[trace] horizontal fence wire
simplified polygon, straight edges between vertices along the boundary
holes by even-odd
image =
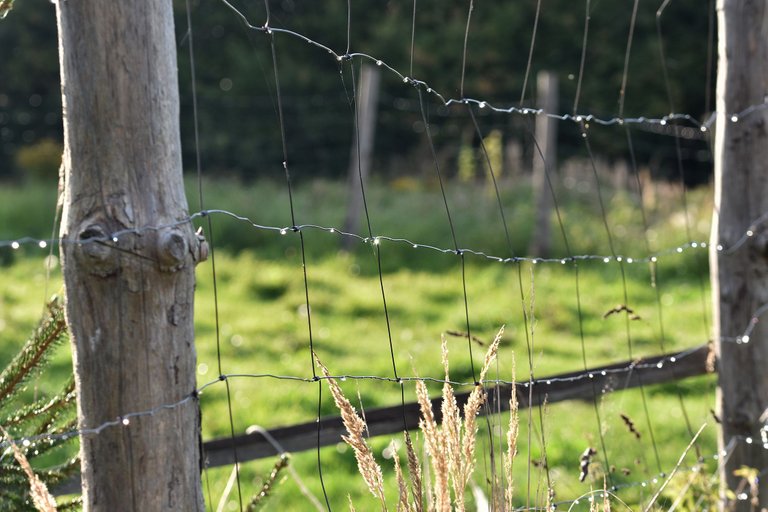
[[[664,383],[713,372],[711,347],[707,344],[671,354],[641,358],[634,361],[593,368],[583,372],[575,372],[544,377],[531,381],[518,382],[500,379],[487,379],[482,382],[492,400],[497,387],[504,387],[508,396],[512,385],[517,388],[520,407],[524,408],[541,403],[547,396],[547,401],[552,403],[565,400],[590,398],[594,381],[601,394],[625,390],[638,386],[643,378],[643,385]],[[199,387],[180,400],[141,411],[129,412],[94,427],[61,432],[6,438],[0,442],[0,449],[4,449],[13,444],[28,447],[35,443],[96,435],[110,427],[129,427],[132,419],[147,416],[151,416],[183,406],[197,400],[205,391],[230,379],[265,379],[297,381],[311,383],[331,379],[342,381],[365,380],[387,382],[398,384],[419,381],[437,384],[449,384],[459,387],[473,386],[474,382],[449,380],[432,377],[402,377],[396,379],[375,375],[354,375],[346,374],[312,377],[251,373],[223,374]],[[764,448],[768,450],[768,423],[761,431],[760,441],[744,435],[745,442],[749,444],[760,442]],[[376,408],[366,412],[366,418],[375,420],[377,414],[388,416],[394,411],[401,411],[401,405],[381,409],[382,413],[376,413]],[[621,386],[606,386],[610,378],[626,375]],[[529,403],[525,400],[528,387],[536,389],[534,402]],[[468,393],[456,394],[458,400],[467,400]],[[590,385],[572,386],[579,381],[585,381]],[[220,443],[236,442],[230,438],[225,438]],[[328,420],[330,424],[339,423],[339,418]],[[505,407],[503,401],[493,408]],[[307,424],[303,426],[286,427],[304,429]],[[375,421],[370,430],[376,431]],[[417,423],[410,423],[414,429]],[[311,422],[313,429],[316,422]],[[384,433],[396,432],[397,429]],[[313,439],[311,447],[315,446]]]
[[[138,235],[191,224],[194,220],[212,215],[226,216],[248,224],[255,229],[284,235],[310,230],[354,239],[362,244],[375,245],[385,242],[406,246],[415,249],[423,249],[444,254],[467,255],[502,263],[530,262],[536,264],[565,264],[570,262],[595,260],[606,263],[621,262],[626,264],[656,262],[665,257],[683,253],[689,250],[702,250],[708,248],[708,241],[692,241],[670,247],[644,255],[631,256],[607,254],[587,254],[544,258],[527,256],[518,256],[504,257],[469,248],[448,248],[419,242],[396,236],[382,235],[367,236],[344,231],[337,227],[314,224],[301,224],[289,226],[277,226],[260,224],[248,217],[226,209],[209,209],[196,212],[181,220],[171,223],[118,230],[105,236],[91,237],[83,239],[61,238],[38,238],[27,236],[17,238],[0,240],[0,248],[18,250],[24,246],[37,246],[43,250],[52,245],[77,245],[102,244],[120,251],[120,247],[111,244],[117,244],[121,238],[132,235]],[[730,254],[745,246],[748,240],[754,237],[758,228],[768,220],[768,211],[749,223],[736,241],[729,246],[720,244],[716,247],[717,251]]]
[[[592,122],[605,126],[632,124],[643,124],[665,126],[672,122],[683,121],[697,128],[703,132],[708,132],[720,115],[731,122],[736,123],[753,114],[768,108],[768,96],[762,102],[750,105],[737,112],[720,112],[714,111],[703,121],[698,121],[694,115],[683,113],[672,113],[658,117],[645,116],[633,117],[601,117],[593,114],[563,113],[547,112],[541,109],[512,106],[495,106],[487,100],[471,98],[451,98],[432,87],[428,82],[406,75],[384,60],[365,53],[348,51],[339,54],[329,46],[298,32],[288,29],[271,26],[267,23],[260,25],[254,23],[240,10],[227,0],[222,0],[244,23],[249,29],[269,35],[280,34],[298,39],[322,51],[339,63],[349,61],[356,57],[364,59],[393,73],[400,81],[420,88],[437,98],[447,107],[453,104],[474,105],[481,109],[486,108],[495,112],[528,116],[542,115],[554,120],[572,122],[580,125]]]
[[[626,390],[639,386],[644,375],[643,385],[659,384],[709,373],[710,347],[706,345],[673,354],[645,358],[640,360],[593,368],[584,374],[574,373],[549,376],[530,382],[513,382],[490,378],[483,382],[489,401],[489,408],[481,410],[481,414],[496,413],[508,410],[510,395],[514,385],[521,410],[543,403],[555,403],[566,400],[588,400],[597,388],[603,394]],[[285,452],[294,452],[314,449],[318,446],[336,445],[346,432],[341,417],[334,416],[307,423],[254,431],[243,435],[210,440],[203,443],[207,467],[217,467],[276,455]],[[315,378],[301,378],[261,374],[227,374],[205,384],[184,400],[141,413],[135,413],[104,424],[97,429],[59,434],[63,439],[76,435],[93,435],[108,427],[130,426],[130,419],[143,415],[154,415],[165,409],[181,406],[203,394],[203,391],[227,379],[240,378],[265,378],[299,380],[307,383],[330,379],[339,381],[354,380],[374,380],[395,383],[419,381],[467,387],[474,383],[423,377],[404,377],[397,380],[373,376],[349,375],[319,376]],[[407,429],[417,429],[421,413],[419,403],[414,403],[369,409],[365,412],[368,434],[374,436],[403,432],[402,417],[406,417]],[[77,480],[60,486],[57,492],[63,494],[77,490]],[[39,436],[34,438],[20,438],[12,441],[25,446],[43,440]],[[441,418],[440,397],[431,401],[437,422]],[[455,394],[459,408],[468,401],[470,391]],[[528,386],[536,388],[533,402],[526,401]],[[317,439],[312,435],[320,423],[321,437]],[[614,379],[624,375],[621,385],[616,387]],[[232,458],[233,446],[237,447],[238,461]],[[611,490],[616,491],[627,485],[613,485]],[[579,385],[572,385],[579,381],[589,381]]]

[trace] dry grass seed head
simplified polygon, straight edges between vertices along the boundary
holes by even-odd
[[[11,439],[10,444],[14,457],[21,467],[26,475],[30,486],[30,496],[36,509],[40,512],[56,512],[57,505],[55,500],[48,490],[46,485],[34,472],[28,460],[22,450]],[[0,433],[10,440],[11,438],[7,431],[0,425]]]
[[[512,510],[513,506],[513,498],[514,492],[512,471],[514,459],[517,453],[517,440],[519,432],[519,422],[517,393],[514,356],[513,355],[511,394],[509,405],[510,414],[507,435],[507,450],[504,461],[504,466],[507,483],[505,490],[505,502],[507,510]]]
[[[409,512],[414,508],[409,505],[408,488],[400,465],[399,456],[396,450],[394,443],[390,445],[393,455],[395,473],[398,486],[398,497],[397,512]]]
[[[412,440],[408,431],[404,432],[408,462],[408,469],[411,477],[412,491],[416,512],[423,512],[423,490],[421,466],[414,448]]]
[[[442,360],[445,372],[445,383],[443,384],[441,409],[442,413],[442,432],[445,443],[445,449],[448,459],[448,467],[450,478],[454,485],[454,492],[457,497],[457,503],[461,491],[455,486],[459,482],[462,462],[461,457],[461,419],[459,410],[453,389],[449,382],[450,381],[447,342],[445,336],[442,336]]]
[[[327,379],[332,396],[341,413],[343,423],[349,435],[341,437],[354,451],[359,471],[367,485],[370,492],[380,500],[383,511],[386,507],[383,485],[383,476],[381,468],[376,461],[372,451],[365,440],[364,435],[366,428],[365,422],[360,417],[354,408],[344,395],[340,387],[330,375],[329,371],[320,361],[316,354],[314,355],[317,364],[321,369],[323,374]]]
[[[483,366],[481,370],[480,378],[480,382],[484,381],[487,374],[493,361],[496,357],[498,350],[499,345],[504,333],[504,327],[503,325],[497,333],[486,354]]]
[[[490,346],[485,356],[484,362],[480,374],[480,379],[474,390],[470,394],[468,401],[464,409],[464,426],[463,449],[461,468],[458,485],[453,486],[457,489],[460,488],[463,495],[463,489],[465,488],[474,469],[475,463],[475,452],[477,428],[476,418],[486,399],[486,393],[482,383],[483,382],[496,356],[500,341],[503,335],[504,327],[502,326]]]
[[[448,460],[445,451],[445,442],[443,434],[436,423],[425,383],[420,380],[416,380],[416,392],[422,416],[419,422],[419,426],[424,435],[434,471],[434,493],[435,507],[438,512],[450,511],[449,471]]]

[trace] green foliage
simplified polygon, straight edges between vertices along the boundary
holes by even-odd
[[[58,172],[61,162],[63,148],[62,144],[55,140],[50,138],[44,138],[35,143],[27,146],[21,147],[16,154],[16,165],[25,175],[34,180],[46,182],[56,182],[58,178]]]
[[[466,144],[462,144],[459,150],[458,159],[458,171],[457,175],[459,180],[463,182],[470,182],[474,181],[476,177],[475,162],[475,152],[471,145]]]
[[[19,352],[0,374],[0,425],[13,438],[31,438],[31,441],[25,441],[19,447],[33,465],[36,474],[49,488],[63,481],[74,474],[79,466],[79,461],[71,455],[71,440],[45,436],[38,440],[34,438],[43,434],[61,434],[76,429],[74,382],[71,377],[61,390],[52,396],[29,396],[26,386],[32,379],[44,371],[53,350],[67,339],[66,328],[61,302],[55,298],[49,305],[39,325]],[[35,511],[29,497],[29,482],[27,476],[10,452],[7,442],[4,437],[0,445],[3,451],[0,464],[0,511]],[[68,502],[74,506],[77,500]]]
[[[246,179],[282,176],[282,147],[277,123],[275,87],[269,40],[265,34],[244,28],[242,21],[222,2],[191,1],[203,167],[218,175],[233,174]],[[286,35],[275,34],[290,167],[295,177],[339,176],[347,171],[354,122],[350,105],[352,66],[359,68],[359,60],[340,64],[320,49]],[[47,138],[61,140],[61,112],[54,8],[45,0],[25,0],[14,7],[14,22],[0,24],[0,48],[9,49],[0,61],[3,90],[0,94],[0,175],[17,175],[14,155],[23,146]],[[535,17],[535,2],[492,2],[475,4],[468,42],[464,94],[504,106],[519,105]],[[705,102],[713,83],[707,83],[708,11],[698,2],[671,2],[660,19],[668,63],[674,111],[704,117],[712,107]],[[593,5],[579,110],[609,117],[617,113],[631,9],[624,2],[603,2]],[[467,9],[465,3],[418,2],[412,74],[449,97],[458,97]],[[381,173],[419,175],[423,170],[419,160],[427,153],[415,88],[384,72],[374,157]],[[570,112],[575,99],[584,21],[584,3],[553,0],[543,4],[525,98],[530,106],[536,73],[541,70],[556,70],[561,86],[560,111]],[[411,2],[351,3],[351,52],[369,52],[410,75]],[[662,116],[670,112],[660,59],[654,4],[641,2],[634,34],[625,109],[626,116]],[[299,31],[341,53],[346,47],[346,0],[330,0],[322,2],[273,2],[270,25]],[[449,173],[456,173],[463,129],[471,125],[461,104],[446,109],[432,98],[426,101],[438,153],[447,155]],[[174,1],[179,54],[184,162],[189,169],[195,160],[185,0]],[[639,162],[652,162],[656,174],[677,178],[674,138],[638,131],[632,133]],[[501,129],[504,140],[528,141],[527,120],[515,115],[493,115],[484,111],[477,116],[483,130]],[[704,182],[709,172],[707,145],[698,140],[681,140],[689,182]],[[615,130],[592,130],[593,142],[611,158],[627,158],[627,146]],[[560,138],[560,158],[584,153],[578,127],[564,122]],[[257,26],[267,18],[263,5],[235,2]]]
[[[11,186],[0,186],[0,239],[7,240],[28,236],[44,239],[50,238],[53,228],[53,221],[56,209],[57,193],[57,185],[55,180],[44,182],[27,182],[22,189]],[[10,259],[10,249],[2,248],[0,252],[0,263],[5,259]],[[40,251],[35,246],[34,251]]]
[[[260,32],[248,31],[224,4],[193,3],[200,115],[203,129],[202,152],[208,168],[236,173],[244,177],[282,175],[282,149],[275,111],[275,88],[269,39]],[[337,176],[347,170],[353,116],[349,103],[353,69],[360,61],[338,63],[323,50],[278,33],[275,37],[291,173],[299,177]],[[535,17],[535,2],[496,2],[474,5],[468,41],[464,94],[500,106],[519,105]],[[712,107],[704,102],[711,85],[706,83],[708,20],[707,8],[695,3],[672,3],[661,18],[662,35],[667,55],[674,111],[704,117]],[[592,10],[579,110],[607,118],[617,114],[631,10],[622,2],[603,2]],[[448,97],[458,97],[468,8],[464,3],[421,2],[417,5],[412,75]],[[538,70],[555,70],[560,81],[560,112],[571,112],[576,95],[584,24],[584,3],[554,0],[543,4],[524,104],[531,105]],[[375,152],[381,173],[420,174],[427,165],[420,161],[428,153],[415,89],[384,71]],[[412,2],[378,2],[364,7],[352,2],[350,50],[376,56],[407,75],[411,74],[410,38],[412,19]],[[640,3],[628,72],[625,115],[660,117],[670,112],[659,51],[655,5]],[[323,2],[282,2],[271,6],[270,24],[303,33],[342,54],[346,46],[346,1],[334,0]],[[447,173],[457,173],[463,128],[472,127],[463,104],[446,107],[428,94],[425,101],[438,154],[448,155]],[[677,179],[674,138],[634,131],[634,148],[640,162],[652,161],[657,174]],[[505,139],[528,141],[527,120],[515,115],[492,114],[484,110],[477,115],[483,130],[500,129]],[[690,182],[702,182],[710,170],[698,160],[697,151],[706,153],[706,145],[698,141],[681,140]],[[593,130],[593,143],[611,158],[627,158],[626,142],[612,130]],[[564,123],[560,136],[560,156],[564,158],[584,153],[578,126]],[[187,49],[179,48],[182,97],[189,95]],[[267,18],[263,8],[235,2],[256,26]],[[189,107],[183,109],[182,122],[188,138],[192,132]],[[179,39],[186,30],[185,21],[177,23]],[[193,161],[192,144],[185,144],[188,161]],[[177,2],[178,18],[184,15],[184,2]],[[231,87],[221,88],[223,78]]]
[[[46,138],[62,141],[62,114],[59,78],[55,5],[45,0],[25,0],[20,2],[13,2],[13,11],[11,18],[0,24],[0,46],[3,50],[0,60],[0,74],[2,81],[0,92],[0,178],[16,177],[18,172],[15,166],[15,153],[21,147]]]
[[[670,510],[674,503],[676,509],[688,511],[703,510],[717,510],[722,503],[719,493],[719,479],[716,473],[708,472],[705,465],[695,464],[692,471],[678,474],[670,482],[658,503],[659,509]]]

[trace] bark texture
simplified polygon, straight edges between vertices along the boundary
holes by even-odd
[[[763,0],[718,0],[719,60],[717,87],[717,113],[715,148],[715,203],[710,250],[710,261],[714,314],[714,332],[718,361],[719,382],[717,411],[722,423],[718,448],[732,453],[721,469],[723,508],[736,507],[730,510],[754,510],[749,482],[734,474],[734,470],[747,466],[762,472],[758,487],[760,507],[768,507],[768,480],[764,475],[768,468],[768,449],[764,448],[761,433],[766,418],[760,419],[768,405],[768,322],[757,322],[748,339],[736,344],[732,339],[743,336],[755,312],[768,301],[768,223],[764,217],[768,209],[768,112],[762,107],[742,116],[737,115],[753,105],[762,105],[768,92],[768,4]],[[744,244],[741,238],[750,231]]]
[[[61,249],[78,397],[79,428],[92,429],[133,412],[145,411],[184,399],[195,390],[195,352],[193,342],[194,265],[201,247],[189,223],[168,227],[188,217],[183,185],[179,133],[179,107],[175,40],[171,1],[63,0],[57,3],[65,138],[63,166],[64,200],[61,237],[82,243],[63,243]],[[189,511],[204,510],[200,486],[199,411],[196,399],[176,407],[129,419],[127,425],[112,426],[81,438],[84,510]]]

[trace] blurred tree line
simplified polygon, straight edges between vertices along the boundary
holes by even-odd
[[[268,35],[250,29],[221,1],[190,0],[200,126],[200,150],[205,173],[250,178],[282,175],[282,148],[274,73]],[[585,22],[585,3],[566,0],[543,0],[526,92],[522,92],[538,1],[534,0],[474,2],[467,48],[464,95],[501,106],[535,105],[535,74],[540,70],[555,70],[560,81],[560,113],[572,113],[578,82]],[[54,175],[62,136],[54,5],[44,0],[18,0],[0,28],[0,178]],[[294,176],[340,177],[347,173],[354,124],[350,103],[360,59],[338,61],[323,50],[292,36],[274,35],[289,161]],[[420,104],[422,100],[440,159],[449,174],[458,172],[460,160],[480,144],[464,105],[443,106],[434,95],[423,94],[383,69],[374,158],[374,173],[395,177],[432,173],[432,160],[424,132]],[[711,47],[714,38],[713,1],[682,0],[669,3],[659,18],[673,110],[704,120],[714,105]],[[634,1],[590,1],[589,34],[578,111],[605,118],[617,115],[625,51]],[[459,98],[464,37],[469,1],[421,0],[416,5],[413,77],[424,81],[447,98]],[[413,0],[351,1],[350,51],[368,53],[410,76]],[[625,117],[660,117],[671,112],[661,59],[656,13],[663,1],[642,0],[639,4],[626,90]],[[343,55],[347,46],[347,0],[272,0],[270,5],[270,26],[295,30]],[[637,158],[657,177],[676,179],[678,175],[675,141],[670,125],[660,135],[645,125],[631,127]],[[195,167],[186,1],[175,0],[185,168]],[[534,153],[529,133],[534,119],[516,114],[494,114],[487,109],[476,110],[483,135],[500,134],[503,146],[517,150],[524,164]],[[708,142],[697,129],[678,129],[686,180],[692,184],[708,180],[710,170]],[[627,159],[627,140],[622,127],[590,127],[592,146],[607,161]],[[576,123],[563,122],[560,127],[559,160],[585,153]],[[231,1],[255,25],[262,26],[268,17],[263,2]]]

